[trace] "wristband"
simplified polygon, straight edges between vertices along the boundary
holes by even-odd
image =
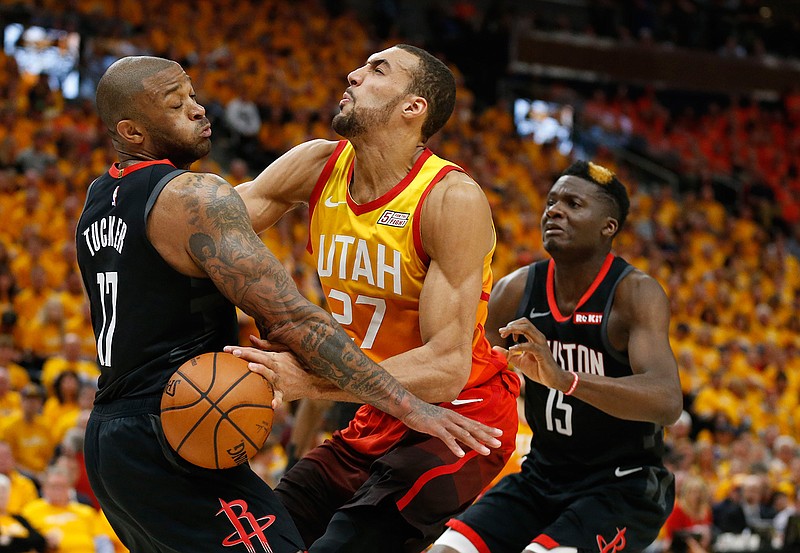
[[[577,372],[573,372],[572,374],[573,378],[573,382],[567,390],[563,392],[565,396],[570,396],[573,394],[577,387],[579,382],[579,376]]]

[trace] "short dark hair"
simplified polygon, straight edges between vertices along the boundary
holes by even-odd
[[[626,187],[617,177],[612,171],[600,165],[582,160],[579,160],[570,165],[560,176],[574,176],[593,183],[597,185],[614,204],[617,209],[617,217],[619,225],[618,232],[623,226],[627,218],[630,206],[630,202]]]
[[[158,72],[177,64],[176,62],[162,58],[147,56],[128,56],[118,60],[109,67],[99,81],[96,91],[96,103],[98,114],[105,125],[112,133],[116,134],[116,125],[120,120],[137,118],[141,116],[140,107],[136,101],[136,96],[144,90],[143,81],[148,77]]]
[[[456,94],[456,84],[453,74],[444,62],[423,49],[407,44],[399,44],[395,47],[413,54],[419,59],[419,64],[411,73],[411,82],[407,90],[408,92],[425,98],[428,103],[428,113],[422,128],[422,141],[425,142],[445,125],[454,111]]]

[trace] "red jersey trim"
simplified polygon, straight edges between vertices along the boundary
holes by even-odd
[[[483,302],[484,301],[488,302],[490,298],[490,294],[482,290],[480,298]]]
[[[408,174],[397,184],[386,193],[378,198],[364,204],[357,204],[351,197],[348,190],[347,201],[350,208],[357,216],[374,210],[390,202],[406,189],[420,171],[426,161],[433,154],[430,150],[426,148],[414,164]],[[352,176],[352,167],[350,173]]]
[[[470,450],[463,457],[453,464],[440,466],[432,469],[422,474],[411,487],[407,493],[396,503],[398,510],[402,511],[414,498],[419,492],[423,486],[436,477],[446,474],[451,474],[456,472],[471,459],[479,454],[474,450]]]
[[[462,170],[457,166],[453,165],[449,165],[442,168],[435,176],[422,194],[415,209],[412,220],[412,229],[414,246],[418,256],[426,266],[430,263],[430,259],[423,247],[421,235],[421,213],[425,200],[435,184],[437,184],[445,175],[454,170]]]
[[[306,249],[310,254],[313,253],[313,247],[311,243],[311,223],[315,208],[322,194],[322,192],[332,172],[336,162],[347,144],[347,140],[341,140],[338,144],[326,163],[316,183],[309,199],[309,229],[307,245]]]
[[[446,526],[461,534],[468,539],[477,550],[481,553],[491,553],[490,549],[478,534],[470,527],[462,521],[455,519],[451,519],[446,524]]]
[[[551,257],[548,266],[546,288],[548,303],[552,314],[555,320],[560,323],[566,322],[571,318],[571,314],[566,316],[562,315],[558,308],[554,290],[554,278],[555,262]],[[607,274],[614,259],[614,255],[609,252],[599,272],[590,286],[583,295],[575,307],[573,313],[579,309],[591,296],[595,291]]]
[[[173,163],[166,159],[158,160],[144,161],[119,169],[117,163],[114,164],[109,168],[108,173],[112,178],[121,178],[131,173],[149,166],[160,164],[166,164],[175,167]]]

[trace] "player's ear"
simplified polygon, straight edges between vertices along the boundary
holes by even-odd
[[[410,117],[415,117],[424,116],[427,110],[428,105],[426,99],[420,96],[412,95],[403,103],[403,115]]]
[[[601,232],[602,235],[607,238],[611,238],[616,234],[619,227],[618,219],[611,217],[607,217],[606,223]]]
[[[141,144],[144,140],[144,136],[143,129],[134,121],[130,119],[123,119],[117,123],[116,128],[117,133],[120,137],[124,141],[136,144]]]

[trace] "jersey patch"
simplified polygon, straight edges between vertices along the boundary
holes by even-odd
[[[394,211],[386,209],[376,223],[383,225],[399,228],[403,228],[408,222],[410,217],[410,213]]]
[[[592,313],[588,312],[584,313],[579,313],[575,312],[573,316],[573,320],[574,324],[579,324],[598,325],[602,323],[603,317],[603,313]]]

